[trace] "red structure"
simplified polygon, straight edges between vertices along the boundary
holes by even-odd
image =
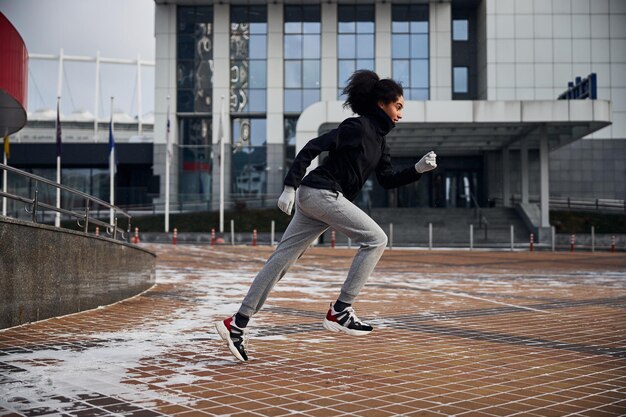
[[[4,15],[0,13],[0,56],[0,92],[0,135],[3,137],[19,131],[26,123],[27,119],[26,110],[27,106],[28,68],[28,52],[22,38],[15,28]]]

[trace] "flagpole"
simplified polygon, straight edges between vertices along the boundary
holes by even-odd
[[[170,136],[169,105],[170,97],[168,94],[167,99],[167,119],[166,142],[166,153],[165,176],[165,233],[169,233],[170,198],[170,169],[171,159]]]
[[[221,126],[220,149],[220,190],[219,213],[219,228],[221,234],[224,230],[224,159],[224,155],[225,127],[223,123],[224,115],[224,96],[221,96],[221,101],[220,120],[219,122]]]
[[[111,146],[110,142],[110,155],[109,159],[110,177],[110,203],[113,207],[114,203],[114,179],[115,175],[114,171],[115,155],[115,145]],[[110,133],[110,137],[109,141],[111,142],[111,137],[113,133],[113,103],[115,97],[111,96],[111,100]],[[113,208],[110,208],[110,224],[113,225],[114,223],[114,212]]]
[[[57,122],[56,131],[57,139],[56,174],[56,180],[58,185],[62,184],[61,183],[61,162],[60,145],[59,141],[60,139],[59,135],[60,123],[60,101],[61,97],[59,95],[57,98]],[[56,192],[56,208],[60,210],[61,204],[61,191],[60,187],[57,187]],[[57,211],[55,217],[55,227],[60,227],[60,212]]]

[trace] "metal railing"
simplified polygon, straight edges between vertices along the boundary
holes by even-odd
[[[131,216],[125,211],[98,198],[47,179],[9,166],[4,164],[0,164],[0,171],[4,171],[35,181],[35,186],[31,188],[32,195],[26,196],[15,195],[0,189],[0,197],[9,199],[20,202],[25,204],[24,210],[31,215],[31,219],[33,223],[38,223],[37,217],[40,212],[47,210],[69,216],[71,218],[76,219],[77,225],[82,228],[84,233],[89,233],[89,226],[102,226],[108,235],[114,239],[118,239],[118,235],[121,240],[129,240],[131,228]],[[41,201],[39,197],[39,183],[67,192],[84,200],[84,207],[72,208],[63,208]],[[113,213],[113,224],[102,221],[90,215],[92,209],[97,207],[107,209]],[[120,215],[127,218],[127,228],[125,233],[118,228],[118,216]]]
[[[561,208],[589,211],[626,211],[626,205],[624,200],[610,199],[587,199],[567,197],[550,197],[550,208]]]

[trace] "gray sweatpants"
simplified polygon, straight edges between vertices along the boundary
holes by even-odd
[[[261,309],[274,285],[286,274],[288,270],[313,242],[329,227],[347,236],[360,246],[355,256],[338,298],[342,302],[352,304],[382,255],[387,244],[387,237],[383,230],[364,212],[338,192],[301,186],[296,193],[296,209],[295,214],[276,249],[255,278],[239,310],[240,314],[251,317]]]

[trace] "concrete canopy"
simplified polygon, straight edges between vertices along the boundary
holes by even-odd
[[[549,151],[557,149],[603,128],[611,124],[611,106],[608,100],[549,100],[539,101],[406,101],[402,120],[387,137],[393,156],[416,155],[432,149],[447,155],[461,155],[480,154],[486,151],[496,151],[507,146],[511,149],[519,148],[519,140],[526,137],[529,149],[538,149],[543,125],[547,134]],[[298,121],[296,136],[296,151],[300,150],[307,142],[322,132],[335,127],[347,117],[352,115],[350,111],[342,108],[342,101],[316,103],[305,110]]]

